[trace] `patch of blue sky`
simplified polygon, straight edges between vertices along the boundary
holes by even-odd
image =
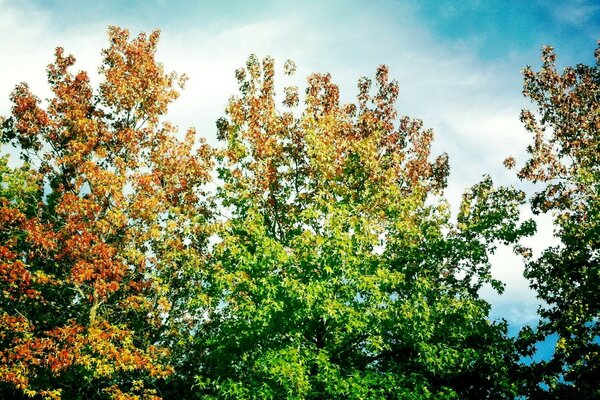
[[[475,49],[482,59],[496,59],[526,52],[537,51],[544,45],[553,45],[566,63],[578,62],[591,63],[593,59],[593,49],[600,34],[600,3],[588,0],[571,0],[558,2],[537,0],[529,1],[512,0],[498,1],[472,0],[464,1],[442,0],[426,0],[418,2],[417,14],[421,22],[429,26],[440,38],[465,42],[469,46]]]

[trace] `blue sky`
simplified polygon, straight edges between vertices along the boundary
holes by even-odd
[[[455,208],[464,188],[477,182],[483,173],[490,173],[496,182],[516,185],[530,192],[534,189],[515,180],[513,173],[502,169],[502,160],[510,154],[523,161],[528,138],[518,120],[519,110],[529,105],[521,95],[521,69],[527,65],[539,66],[540,47],[546,43],[556,47],[560,65],[593,62],[593,52],[600,35],[600,3],[590,0],[542,1],[427,0],[423,1],[183,1],[149,0],[144,1],[0,0],[0,115],[9,112],[8,95],[17,82],[28,81],[41,98],[49,96],[45,82],[45,65],[51,62],[54,46],[61,45],[78,58],[78,68],[88,70],[94,79],[100,60],[100,49],[105,46],[106,27],[110,24],[126,27],[133,32],[161,29],[162,37],[159,54],[167,69],[187,73],[190,79],[186,90],[171,110],[170,120],[181,127],[194,126],[211,142],[215,142],[214,122],[221,114],[228,97],[236,92],[234,71],[252,53],[274,56],[280,66],[290,57],[298,63],[296,82],[300,87],[310,72],[330,72],[339,84],[345,101],[352,101],[356,92],[356,81],[360,76],[372,75],[379,64],[389,64],[391,74],[400,84],[399,113],[421,118],[436,131],[435,151],[450,153],[451,173],[447,195]],[[500,248],[494,259],[494,274],[508,284],[505,296],[496,296],[490,290],[483,293],[493,304],[493,317],[504,316],[514,329],[535,319],[537,301],[522,276],[522,262],[508,249]],[[539,218],[540,233],[529,241],[537,250],[553,242],[549,218]]]
[[[590,51],[586,57],[581,54],[594,45],[600,26],[600,5],[592,0],[542,1],[505,0],[501,1],[467,0],[461,1],[447,0],[401,1],[380,0],[364,1],[232,1],[182,0],[178,1],[152,0],[147,1],[129,0],[82,1],[72,0],[25,0],[12,3],[21,4],[22,9],[35,8],[49,14],[52,21],[64,25],[86,25],[90,22],[101,22],[124,25],[133,28],[145,30],[156,28],[178,30],[194,27],[216,32],[234,25],[242,25],[273,18],[295,16],[302,20],[312,20],[306,27],[318,26],[319,30],[335,33],[336,26],[340,24],[359,25],[365,15],[376,16],[383,25],[390,27],[403,24],[416,24],[428,30],[439,40],[461,42],[469,45],[480,57],[491,60],[522,52],[528,53],[544,44],[551,43],[559,48],[564,57],[591,60]]]

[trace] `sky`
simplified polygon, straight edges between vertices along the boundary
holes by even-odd
[[[556,48],[559,66],[593,62],[593,53],[600,36],[600,2],[592,0],[543,1],[425,0],[316,1],[100,0],[0,0],[0,115],[7,115],[10,109],[9,94],[17,82],[26,81],[42,99],[50,96],[45,80],[45,65],[50,64],[55,46],[61,46],[77,58],[76,68],[89,71],[93,83],[98,83],[97,70],[101,60],[100,49],[106,47],[106,29],[110,24],[127,28],[134,33],[161,29],[161,40],[157,57],[167,69],[187,74],[189,79],[186,89],[171,109],[168,119],[183,130],[192,125],[211,143],[216,144],[215,121],[221,116],[228,98],[236,92],[235,69],[242,66],[250,53],[273,56],[281,69],[286,59],[293,59],[299,68],[292,83],[305,87],[305,77],[314,72],[329,72],[340,86],[342,101],[351,102],[357,93],[356,82],[360,76],[373,76],[378,65],[388,64],[391,76],[400,84],[399,114],[423,119],[425,126],[435,130],[434,155],[446,151],[450,157],[451,172],[447,196],[455,210],[465,188],[478,182],[488,172],[497,184],[512,184],[532,194],[536,187],[519,182],[514,173],[503,168],[502,161],[510,154],[523,163],[529,138],[518,120],[520,110],[531,106],[522,95],[521,69],[528,65],[538,68],[541,46],[550,44]],[[507,284],[503,297],[485,289],[482,293],[492,304],[492,318],[507,318],[513,333],[526,324],[535,322],[538,302],[522,275],[524,263],[507,248],[500,248],[493,259],[493,274]],[[555,242],[552,236],[552,224],[547,216],[538,219],[539,233],[527,242],[537,250]]]

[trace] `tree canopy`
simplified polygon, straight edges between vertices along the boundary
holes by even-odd
[[[519,178],[548,183],[530,202],[536,212],[554,211],[560,246],[547,249],[539,259],[527,258],[526,275],[544,303],[539,327],[524,329],[516,339],[509,336],[506,321],[490,319],[490,305],[479,293],[485,284],[502,293],[503,284],[491,275],[490,257],[500,244],[525,254],[519,240],[536,232],[534,221],[521,218],[527,195],[514,187],[495,186],[489,175],[465,190],[458,214],[453,216],[444,193],[450,171],[447,154],[431,155],[434,133],[419,119],[399,115],[395,107],[400,87],[382,64],[371,78],[359,78],[356,102],[342,105],[339,88],[329,74],[310,74],[303,96],[295,86],[284,87],[280,101],[275,87],[276,67],[274,59],[251,56],[235,74],[239,87],[216,124],[221,145],[213,148],[191,128],[183,133],[167,121],[168,109],[185,84],[186,76],[168,72],[155,58],[160,33],[132,35],[125,29],[110,26],[97,87],[92,87],[86,72],[72,72],[76,60],[59,48],[47,71],[52,97],[42,102],[23,82],[13,90],[11,115],[1,119],[1,141],[17,150],[23,165],[10,168],[7,155],[0,160],[0,394],[7,398],[75,399],[340,399],[486,399],[577,395],[597,396],[598,348],[598,194],[599,67],[579,66],[557,73],[551,49],[544,49],[542,71],[525,70],[525,94],[538,105],[538,112],[523,111],[522,120],[535,139]],[[556,333],[559,338],[552,360],[525,366],[520,357],[534,353],[536,342]],[[284,76],[296,73],[294,62],[283,64]]]
[[[596,65],[580,65],[565,68],[561,74],[556,68],[556,55],[551,47],[545,47],[542,52],[542,67],[538,73],[528,67],[524,71],[524,94],[536,107],[535,111],[525,110],[520,115],[524,125],[533,137],[533,143],[527,148],[530,158],[517,174],[522,179],[543,183],[545,188],[531,198],[533,212],[552,212],[556,235],[560,240],[560,245],[545,249],[540,257],[527,263],[526,274],[538,296],[544,303],[539,312],[541,320],[535,332],[529,329],[522,332],[523,344],[530,347],[524,352],[531,355],[533,342],[553,336],[558,338],[552,359],[535,364],[531,369],[529,381],[532,393],[541,398],[597,398],[600,394],[597,377],[600,372],[600,298],[598,291],[600,279],[600,45],[595,53]]]
[[[6,393],[55,398],[123,397],[127,393],[136,393],[145,398],[157,398],[152,383],[174,372],[169,360],[170,328],[184,315],[176,301],[188,291],[187,263],[203,263],[211,210],[201,189],[211,176],[211,150],[201,142],[197,148],[193,129],[187,132],[184,141],[176,139],[173,126],[161,120],[184,80],[166,72],[154,59],[159,32],[130,39],[127,30],[109,28],[109,41],[100,70],[103,80],[98,89],[91,88],[86,72],[71,73],[75,60],[58,47],[54,63],[48,65],[48,82],[54,94],[45,107],[24,83],[17,86],[11,96],[13,114],[2,123],[2,141],[16,144],[25,163],[21,170],[11,171],[4,158],[1,165],[0,230],[0,274],[2,319],[0,380]]]

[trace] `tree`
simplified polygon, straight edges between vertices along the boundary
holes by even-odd
[[[217,122],[220,138],[227,145],[219,154],[219,199],[226,213],[214,252],[211,286],[219,288],[204,322],[199,325],[188,356],[189,365],[195,365],[197,398],[262,398],[317,399],[336,398],[405,399],[512,398],[517,387],[512,374],[517,361],[512,341],[506,335],[506,322],[489,322],[489,304],[479,297],[477,290],[487,283],[501,291],[503,285],[491,277],[488,257],[498,242],[510,244],[535,230],[531,220],[520,225],[518,206],[524,202],[524,194],[511,188],[495,188],[488,176],[465,193],[457,224],[452,224],[443,193],[449,168],[446,154],[430,160],[430,148],[434,133],[419,120],[403,117],[398,120],[394,105],[398,94],[398,83],[389,80],[387,66],[378,68],[373,91],[371,79],[360,79],[358,104],[340,105],[339,90],[327,73],[309,76],[304,107],[298,111],[299,97],[296,87],[285,87],[284,110],[280,112],[275,101],[274,60],[250,57],[245,67],[236,72],[241,94],[231,98],[224,117]],[[294,73],[294,63],[286,62],[285,72]]]
[[[478,295],[483,284],[502,291],[502,283],[491,277],[489,258],[498,244],[517,245],[520,238],[533,232],[535,224],[518,220],[525,195],[511,187],[495,187],[488,176],[466,191],[455,223],[443,194],[449,170],[447,155],[431,156],[432,131],[417,119],[398,117],[395,105],[399,90],[385,66],[378,67],[374,81],[362,77],[356,104],[340,104],[338,88],[327,73],[310,75],[303,107],[296,87],[285,87],[284,109],[276,105],[274,60],[252,57],[236,74],[241,89],[216,125],[225,148],[212,149],[190,129],[182,139],[165,119],[169,106],[177,97],[186,77],[167,72],[154,58],[160,33],[130,37],[127,30],[111,27],[100,71],[102,82],[94,90],[85,72],[71,73],[75,60],[59,48],[47,74],[53,97],[44,103],[22,83],[11,94],[12,114],[1,120],[1,141],[18,149],[24,165],[11,169],[6,158],[0,158],[0,395],[6,398],[81,399],[237,398],[472,399],[514,397],[521,383],[517,373],[518,357],[504,321],[489,321],[490,305]],[[206,188],[216,167],[220,180],[214,194]],[[295,64],[286,62],[284,70],[292,75]]]
[[[0,394],[7,399],[34,395],[45,399],[158,398],[156,383],[174,372],[168,358],[176,327],[188,318],[178,299],[190,288],[192,277],[201,273],[210,231],[210,207],[203,188],[210,178],[211,150],[204,142],[196,143],[194,130],[188,130],[183,141],[176,138],[176,128],[162,120],[171,102],[176,99],[186,77],[166,72],[154,58],[159,32],[130,38],[127,30],[109,27],[109,47],[103,51],[102,84],[94,91],[85,72],[70,73],[75,60],[58,47],[54,63],[48,66],[48,81],[53,93],[46,106],[22,83],[12,92],[12,115],[2,121],[2,141],[16,146],[26,164],[19,170],[8,169],[5,158],[0,164],[0,378]]]
[[[600,279],[600,46],[595,53],[596,64],[592,66],[580,64],[574,67],[568,67],[561,73],[557,70],[555,53],[550,46],[542,49],[542,65],[540,71],[535,72],[528,66],[524,71],[524,94],[535,104],[535,111],[524,110],[521,115],[524,126],[533,135],[533,142],[527,149],[531,156],[518,174],[521,179],[543,183],[545,187],[531,199],[533,212],[552,212],[556,235],[560,240],[560,245],[547,248],[539,258],[528,262],[526,276],[544,304],[539,310],[541,320],[536,331],[528,328],[521,333],[526,355],[534,353],[536,341],[555,336],[557,340],[551,360],[535,363],[529,370],[528,394],[533,398],[572,398],[587,399],[598,398],[600,394],[597,378],[600,373],[600,296],[598,292]]]

